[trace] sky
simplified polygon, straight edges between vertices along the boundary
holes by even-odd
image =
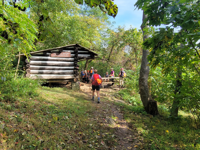
[[[114,3],[117,4],[118,8],[118,13],[116,17],[114,18],[110,18],[110,19],[111,22],[115,21],[114,28],[117,28],[119,26],[125,26],[126,29],[129,29],[132,25],[132,28],[135,28],[140,29],[140,28],[142,21],[142,11],[137,9],[136,8],[134,5],[135,4],[137,0],[114,0]]]

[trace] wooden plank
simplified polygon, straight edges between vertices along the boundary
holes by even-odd
[[[81,54],[87,54],[91,52],[88,51],[78,50],[78,53]],[[69,52],[74,53],[74,50],[63,50],[63,52]]]
[[[33,56],[50,56],[51,53],[44,53],[46,54],[42,53],[34,53],[30,55]]]
[[[74,77],[74,75],[58,75],[46,74],[40,75],[42,74],[32,74],[31,73],[30,78],[35,79],[73,79]]]
[[[55,57],[41,56],[32,56],[31,55],[30,60],[43,60],[56,61],[66,61],[70,62],[74,61],[74,58],[61,58],[57,57],[59,58]]]
[[[67,62],[53,61],[32,61],[31,59],[30,64],[31,65],[44,65],[51,66],[49,65],[54,66],[73,66],[74,64],[74,62]]]
[[[89,54],[78,54],[78,58],[79,57],[87,58],[92,56]]]
[[[76,67],[72,66],[44,66],[30,65],[30,69],[33,70],[71,70],[78,69]]]
[[[59,53],[51,53],[50,57],[57,57],[66,58],[70,58],[71,56],[71,52],[63,52]]]
[[[30,73],[33,74],[74,74],[74,70],[30,70]]]

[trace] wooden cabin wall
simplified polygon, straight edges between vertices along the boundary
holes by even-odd
[[[34,53],[32,53],[30,58],[25,60],[27,64],[26,66],[26,70],[27,72],[26,77],[29,77],[33,79],[37,79],[37,78],[41,79],[45,79],[49,81],[55,82],[56,80],[60,81],[61,80],[77,80],[78,76],[78,72],[79,68],[78,63],[81,59],[85,59],[92,58],[94,57],[93,53],[90,52],[86,50],[80,48],[80,47],[75,46],[73,47],[69,47],[58,49],[53,49],[45,51]],[[71,53],[71,57],[50,57],[51,53],[59,53],[62,52],[69,52]]]

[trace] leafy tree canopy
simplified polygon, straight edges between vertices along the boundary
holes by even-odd
[[[106,13],[111,16],[114,17],[116,16],[118,12],[118,8],[116,4],[114,4],[113,0],[75,0],[76,3],[81,4],[85,3],[86,4],[91,7],[98,7],[105,13]]]

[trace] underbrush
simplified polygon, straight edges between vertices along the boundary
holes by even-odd
[[[137,93],[128,89],[122,89],[124,90],[120,90],[115,96],[119,98],[120,99],[122,99],[126,102],[134,106],[142,106],[142,103],[140,99],[140,95]]]
[[[153,150],[156,149],[169,150],[184,149],[189,150],[200,149],[200,131],[198,112],[199,112],[198,99],[198,94],[192,94],[192,90],[198,86],[197,81],[194,85],[193,89],[190,87],[185,88],[190,81],[186,82],[187,77],[184,80],[184,85],[182,91],[181,100],[179,112],[179,117],[170,117],[170,111],[172,102],[175,97],[173,94],[172,79],[168,77],[162,77],[162,81],[159,70],[156,70],[152,76],[150,81],[152,84],[150,91],[158,102],[158,110],[160,115],[154,117],[146,113],[143,107],[138,90],[139,89],[134,86],[138,84],[138,76],[137,72],[128,72],[129,77],[124,81],[127,81],[126,85],[126,89],[124,89],[115,94],[116,97],[124,100],[128,104],[116,104],[121,106],[123,112],[126,119],[134,129],[138,132],[140,143],[136,147],[143,149],[149,149]],[[170,84],[168,83],[170,80]]]
[[[0,101],[10,102],[11,103],[15,102],[18,98],[19,97],[33,97],[37,96],[36,88],[40,85],[38,80],[32,80],[28,78],[20,78],[14,79],[14,77],[7,77],[6,81],[0,80]]]
[[[172,150],[181,149],[190,150],[199,149],[200,147],[200,130],[194,120],[194,119],[189,116],[187,117],[180,116],[176,118],[167,117],[169,116],[169,112],[167,108],[163,105],[162,105],[158,108],[161,115],[157,116],[153,117],[153,116],[147,114],[143,108],[144,107],[138,106],[133,106],[125,104],[116,104],[120,106],[124,114],[125,119],[128,121],[133,130],[137,130],[139,137],[140,141],[138,145],[137,144],[138,148],[143,149],[148,149],[155,150],[153,149]]]
[[[12,103],[4,101],[0,102],[0,149],[69,149],[104,149],[108,148],[104,145],[111,146],[116,144],[115,140],[112,135],[113,135],[113,131],[107,129],[102,127],[102,126],[92,119],[95,108],[90,101],[86,100],[86,95],[82,93],[76,92],[69,89],[61,88],[52,88],[42,87],[37,89],[38,95],[27,96],[22,98],[18,97],[16,101]]]

